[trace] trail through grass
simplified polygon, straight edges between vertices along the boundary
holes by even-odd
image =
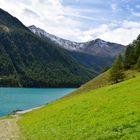
[[[15,116],[12,118],[13,117],[1,119],[0,122],[0,140],[25,140],[23,136],[20,132],[19,127],[17,124],[18,116]]]

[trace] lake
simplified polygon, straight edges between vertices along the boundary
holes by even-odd
[[[0,88],[0,117],[8,114],[12,112],[12,111],[19,110],[24,110],[32,108],[39,106],[40,106],[47,103],[57,99],[66,95],[71,92],[75,90],[74,88]]]

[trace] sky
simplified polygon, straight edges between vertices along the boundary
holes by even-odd
[[[66,39],[73,41],[80,42],[84,42],[99,38],[108,41],[122,44],[127,45],[137,38],[140,33],[140,0],[0,0],[0,7],[16,17],[27,26],[34,25],[45,30],[47,32]]]

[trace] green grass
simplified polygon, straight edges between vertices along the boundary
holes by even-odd
[[[112,82],[110,80],[110,72],[109,70],[105,72],[96,77],[92,80],[83,85],[77,90],[67,96],[71,96],[87,92],[91,91],[91,90],[107,86],[112,84]],[[127,80],[132,78],[133,77],[137,76],[139,73],[137,70],[128,70],[124,72],[125,74],[125,79],[123,80]]]
[[[118,84],[109,86],[91,91],[85,94],[79,94],[75,96],[71,96],[55,101],[40,109],[21,115],[21,118],[18,123],[24,136],[25,136],[27,140],[139,140],[140,138],[140,75],[135,78],[129,80]]]
[[[9,119],[13,118],[13,116],[9,115],[7,115],[3,117],[0,117],[0,120]]]

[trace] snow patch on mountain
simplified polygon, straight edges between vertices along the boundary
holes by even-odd
[[[42,37],[46,37],[52,41],[53,41],[61,47],[62,47],[68,50],[76,50],[74,51],[78,50],[77,51],[84,47],[85,43],[80,43],[74,42],[67,40],[61,38],[54,35],[48,33],[41,29],[36,27],[33,25],[31,26],[29,26],[29,28],[33,33],[38,35],[38,36],[42,38]]]
[[[103,40],[99,39],[91,40],[93,41],[84,42],[80,43],[71,41],[64,39],[61,38],[54,35],[50,34],[45,31],[41,29],[36,27],[36,26],[33,25],[28,28],[35,34],[42,38],[46,38],[51,40],[52,41],[58,46],[62,48],[66,49],[70,51],[74,51],[86,53],[94,55],[107,56],[115,57],[118,53],[124,53],[124,52],[126,48],[122,45],[114,43],[107,42]]]

